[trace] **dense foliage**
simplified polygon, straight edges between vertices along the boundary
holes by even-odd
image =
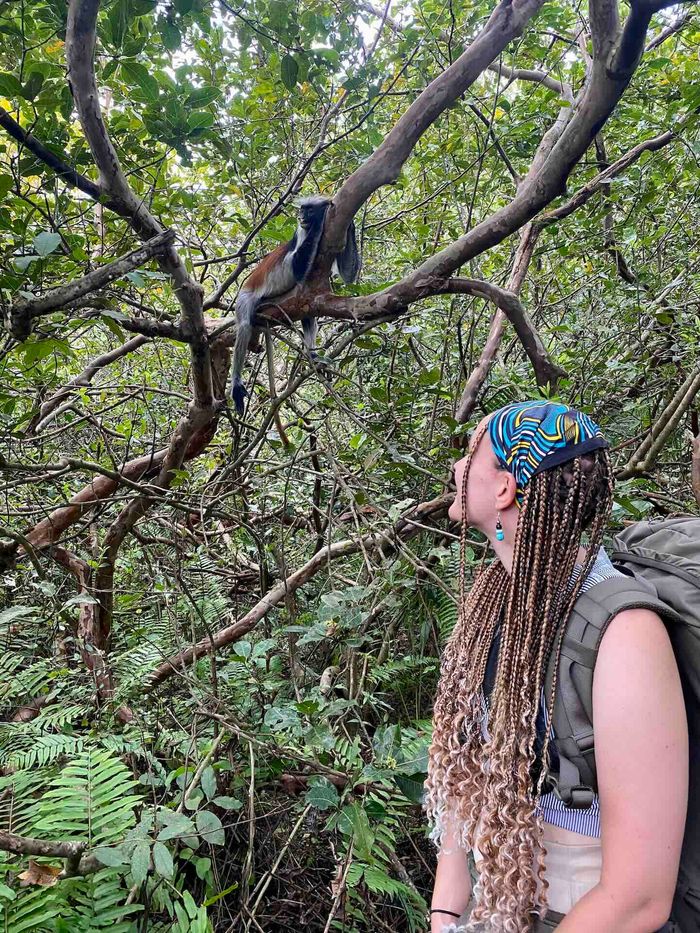
[[[551,207],[557,207],[636,145],[671,130],[673,136],[608,180],[578,210],[542,229],[519,297],[553,362],[567,372],[555,387],[538,386],[520,340],[508,331],[469,417],[457,418],[458,400],[487,340],[495,307],[475,294],[432,295],[351,332],[349,321],[322,317],[321,340],[331,366],[320,374],[301,357],[298,321],[271,327],[269,354],[250,355],[259,380],[244,422],[224,411],[194,455],[180,462],[165,487],[144,467],[91,497],[90,485],[168,447],[193,395],[194,350],[161,329],[178,323],[181,308],[165,267],[150,258],[104,286],[35,317],[30,335],[5,334],[0,359],[3,596],[0,617],[0,828],[29,839],[83,843],[80,864],[52,856],[0,853],[0,919],[6,932],[38,931],[424,930],[434,859],[420,807],[439,654],[456,618],[456,537],[443,509],[401,534],[406,511],[444,495],[460,442],[484,413],[508,401],[549,394],[594,415],[612,442],[620,471],[694,369],[700,328],[698,13],[694,7],[663,10],[651,21],[647,50],[625,94]],[[178,254],[202,289],[208,332],[232,318],[232,300],[247,266],[293,233],[295,193],[332,193],[369,158],[416,96],[464,52],[492,13],[493,3],[449,4],[426,0],[387,10],[353,0],[250,0],[243,5],[205,0],[112,0],[99,6],[95,67],[103,114],[125,175],[139,200],[175,235]],[[563,1],[548,3],[505,52],[420,137],[396,182],[376,189],[356,216],[363,254],[362,280],[341,290],[359,299],[388,287],[512,200],[546,131],[571,101],[546,83],[507,76],[506,68],[534,69],[580,93],[591,44],[581,8]],[[33,301],[135,249],[140,242],[129,219],[68,182],[4,122],[0,131],[0,297],[8,326],[17,303]],[[60,0],[0,3],[0,106],[13,122],[95,185],[102,177],[77,115],[66,58],[66,4]],[[690,449],[699,432],[693,387],[652,462],[630,467],[617,484],[615,522],[695,509]],[[148,679],[165,659],[233,624],[302,567],[305,578],[228,642],[154,684]],[[518,235],[467,261],[460,274],[507,287]],[[114,532],[136,498],[144,507],[123,541]],[[301,375],[299,383],[270,416],[270,402]],[[109,580],[109,614],[94,623],[94,607],[106,604],[104,580]],[[474,533],[472,558],[481,559],[484,541]]]

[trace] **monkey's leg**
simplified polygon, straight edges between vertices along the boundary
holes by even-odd
[[[311,362],[322,377],[329,380],[332,369],[331,363],[315,350],[318,329],[317,318],[302,318],[302,326],[304,334],[304,344]]]
[[[304,345],[311,360],[315,360],[320,357],[315,349],[318,331],[318,325],[316,317],[306,317],[302,319],[302,325]]]

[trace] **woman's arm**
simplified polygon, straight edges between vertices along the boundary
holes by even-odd
[[[621,611],[610,624],[602,640],[594,672],[593,701],[596,764],[601,813],[602,870],[600,883],[580,900],[557,928],[563,933],[654,933],[668,920],[674,894],[687,809],[688,779],[688,744],[687,721],[680,679],[670,640],[663,623],[656,613],[641,608]]]
[[[466,851],[458,846],[453,829],[448,822],[442,845],[438,853],[438,857],[431,908],[439,908],[461,914],[467,906],[471,895],[471,882]],[[431,933],[440,933],[445,925],[456,922],[456,918],[446,914],[431,914]]]

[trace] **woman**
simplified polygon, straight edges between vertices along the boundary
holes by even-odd
[[[459,620],[444,653],[435,706],[426,791],[426,811],[439,852],[431,915],[432,931],[499,931],[520,933],[558,928],[559,933],[652,933],[667,924],[674,892],[687,807],[688,744],[686,715],[678,671],[666,629],[657,614],[643,608],[619,611],[603,635],[595,668],[593,699],[598,796],[588,810],[569,810],[545,787],[553,696],[544,697],[544,676],[559,622],[567,618],[578,594],[616,571],[600,544],[612,506],[614,482],[608,441],[588,415],[554,402],[529,401],[505,406],[481,421],[470,440],[468,454],[455,467],[457,494],[448,514],[461,524]],[[479,569],[466,599],[464,577],[466,530],[470,525],[487,535],[497,558]],[[467,851],[474,857],[477,882],[472,889]]]

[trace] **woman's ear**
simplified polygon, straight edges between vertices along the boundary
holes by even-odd
[[[502,511],[508,508],[512,503],[516,501],[517,485],[517,481],[511,472],[507,470],[499,470],[499,476],[496,494],[496,508]]]

